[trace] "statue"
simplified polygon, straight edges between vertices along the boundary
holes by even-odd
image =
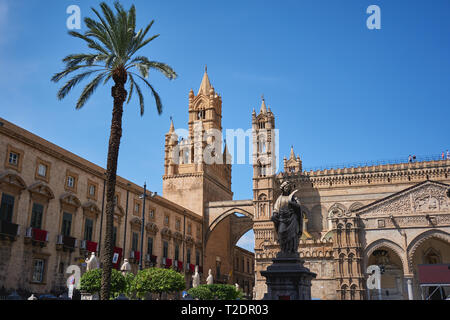
[[[206,280],[207,280],[207,283],[208,285],[213,284],[213,278],[211,269],[209,269],[208,274],[209,274]]]
[[[282,193],[275,202],[273,214],[271,219],[275,225],[276,233],[281,250],[278,256],[291,256],[297,254],[299,241],[303,231],[302,214],[299,199],[295,196],[296,190],[292,191],[292,186],[290,182],[286,181],[281,184],[281,189]]]
[[[120,269],[122,273],[122,275],[124,275],[125,276],[129,271],[130,273],[132,269],[130,263],[129,264],[128,259],[124,259],[124,263],[122,265]]]
[[[198,266],[195,266],[195,273],[192,280],[192,287],[195,288],[199,286],[200,284],[200,277],[198,271]]]
[[[95,254],[95,252],[92,252],[91,255],[91,257],[87,259],[85,259],[86,265],[87,263],[86,270],[87,271],[94,270],[99,268],[99,262]]]
[[[239,291],[240,289],[239,284],[237,283],[235,283],[235,287],[236,291]]]

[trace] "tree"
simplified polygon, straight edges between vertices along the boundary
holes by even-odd
[[[102,269],[95,269],[85,272],[80,280],[80,289],[89,293],[93,294],[101,292]],[[121,293],[125,292],[127,283],[125,277],[117,270],[113,268],[111,275],[111,280],[110,287],[113,298],[117,297]]]
[[[152,268],[140,270],[136,276],[135,275],[133,286],[133,290],[138,298],[143,298],[149,293],[157,293],[161,297],[162,293],[170,293],[180,291],[185,289],[185,279],[183,275],[179,273],[172,269]]]
[[[235,286],[226,284],[213,284],[209,285],[205,284],[199,286],[195,288],[188,289],[188,294],[192,296],[194,299],[205,300],[230,300],[243,299],[243,295],[241,291],[236,290]]]
[[[150,69],[158,71],[169,79],[174,79],[178,76],[171,67],[164,63],[149,60],[146,56],[136,56],[138,51],[160,35],[146,37],[155,20],[153,20],[143,29],[136,31],[136,10],[134,4],[127,12],[118,1],[114,3],[115,13],[104,1],[100,5],[102,13],[93,8],[97,21],[88,17],[83,20],[88,28],[84,34],[74,31],[69,31],[70,35],[76,38],[82,39],[93,52],[67,55],[62,61],[66,64],[63,71],[56,74],[52,77],[52,81],[58,82],[70,75],[76,74],[59,89],[57,96],[59,100],[64,99],[71,90],[83,80],[95,75],[94,79],[84,88],[76,104],[76,110],[81,109],[100,85],[106,85],[111,79],[115,82],[111,92],[113,99],[113,109],[107,160],[106,183],[106,228],[104,245],[102,253],[102,262],[103,266],[101,296],[101,300],[108,300],[110,293],[110,284],[113,254],[113,225],[114,201],[117,165],[120,142],[122,134],[122,122],[123,106],[124,102],[130,103],[133,93],[137,93],[139,100],[141,117],[144,113],[144,98],[143,93],[136,80],[141,80],[153,95],[158,113],[162,113],[163,106],[159,96],[147,79]],[[128,84],[129,92],[124,88]]]

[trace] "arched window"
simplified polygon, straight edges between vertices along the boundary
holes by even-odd
[[[350,288],[350,300],[355,300],[356,296],[356,285],[353,284]]]
[[[352,252],[350,255],[349,253],[348,260],[348,266],[349,276],[353,276],[353,265],[354,255]]]
[[[342,253],[339,257],[339,272],[342,277],[344,274],[344,263],[345,255],[343,254]]]
[[[341,300],[346,300],[346,297],[347,285],[344,284],[341,288]]]

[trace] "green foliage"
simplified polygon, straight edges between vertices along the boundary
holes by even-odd
[[[195,299],[204,300],[231,300],[242,299],[243,295],[241,291],[236,290],[235,286],[226,284],[216,284],[208,285],[204,284],[206,285],[201,285],[195,288],[188,289],[188,293]]]
[[[84,20],[87,29],[84,34],[74,31],[69,31],[69,35],[85,42],[91,52],[70,54],[62,60],[65,65],[64,70],[52,76],[52,82],[58,82],[67,77],[72,76],[59,90],[57,96],[60,100],[65,98],[69,92],[82,81],[90,77],[96,75],[85,87],[80,96],[76,105],[76,109],[82,108],[99,86],[104,85],[112,79],[117,82],[113,75],[122,75],[119,82],[128,82],[128,92],[127,103],[129,103],[134,92],[138,94],[141,116],[144,112],[144,98],[143,93],[136,80],[141,81],[154,98],[158,113],[161,114],[163,106],[160,97],[148,80],[150,71],[157,71],[170,80],[178,78],[176,72],[167,64],[157,61],[151,61],[146,57],[137,55],[139,50],[157,38],[160,35],[146,36],[155,21],[153,20],[145,28],[137,29],[136,24],[136,9],[133,4],[128,11],[116,0],[113,11],[104,1],[100,3],[100,10],[92,8],[95,20],[86,16]]]
[[[148,293],[158,293],[156,294],[169,293],[184,290],[185,288],[185,279],[183,275],[179,273],[172,269],[152,268],[148,268],[150,269],[145,269],[138,272],[134,279],[132,287],[132,291],[140,298],[144,298]]]
[[[102,271],[101,269],[96,269],[85,272],[81,278],[80,283],[80,290],[88,292],[92,294],[99,293],[101,289],[101,285]],[[112,297],[117,297],[121,293],[125,292],[127,285],[126,278],[117,270],[112,268],[111,279],[111,289]]]
[[[125,276],[124,276],[126,284],[125,288],[124,293],[129,299],[133,299],[134,297],[134,288],[133,290],[134,283],[134,279],[135,277],[133,273],[130,272],[126,273]]]

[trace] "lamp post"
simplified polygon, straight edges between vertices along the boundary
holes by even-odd
[[[143,249],[145,221],[145,202],[147,197],[146,183],[144,183],[144,193],[138,198],[143,199],[143,201],[142,220],[141,221],[141,236],[140,251],[139,266],[139,270],[143,270]],[[150,198],[154,198],[157,194],[157,192],[150,192]]]

